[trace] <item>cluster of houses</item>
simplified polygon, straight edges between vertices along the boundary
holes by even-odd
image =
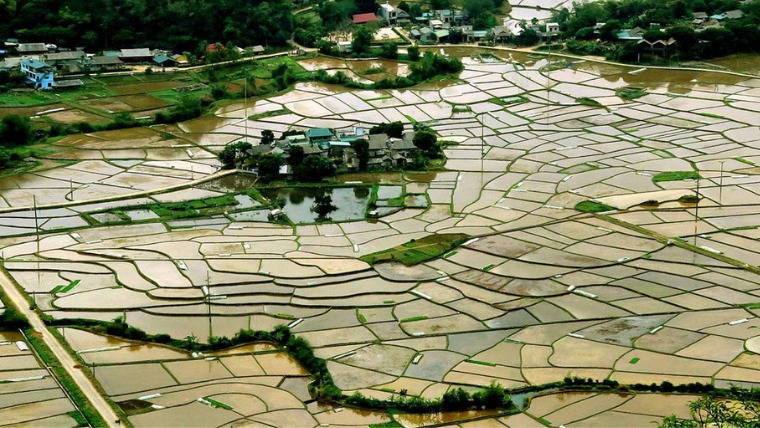
[[[467,17],[461,10],[437,10],[423,13],[419,16],[413,18],[405,11],[386,3],[380,5],[377,13],[366,13],[353,15],[353,23],[359,25],[376,22],[389,26],[412,26],[408,35],[413,39],[423,42],[434,43],[446,43],[452,30],[460,31],[465,41],[470,43],[486,41],[505,42],[512,37],[519,36],[527,28],[531,28],[543,37],[551,37],[559,33],[559,23],[549,23],[542,25],[527,23],[520,20],[505,18],[502,25],[496,26],[488,30],[474,30],[471,25],[466,25]]]
[[[50,89],[82,85],[81,81],[76,79],[56,80],[55,75],[87,73],[98,73],[124,70],[133,65],[144,65],[161,68],[189,66],[190,62],[186,55],[176,54],[167,51],[144,48],[123,49],[116,51],[104,51],[99,54],[86,53],[83,48],[65,49],[52,44],[38,43],[20,43],[15,39],[8,39],[0,51],[0,70],[19,70],[26,75],[28,86],[37,89]],[[265,49],[261,46],[254,46],[251,50],[254,55],[263,54]],[[221,44],[211,44],[206,51],[213,52]]]
[[[400,138],[390,137],[386,134],[369,134],[365,128],[360,127],[336,131],[326,128],[311,128],[302,133],[287,136],[268,145],[253,146],[250,150],[249,156],[263,155],[269,153],[282,155],[287,161],[290,150],[294,147],[302,147],[305,156],[314,155],[334,160],[350,170],[357,170],[360,164],[356,154],[351,143],[362,138],[368,142],[369,159],[367,163],[369,169],[389,169],[403,167],[413,159],[419,150],[413,143],[415,132],[411,130],[405,131]],[[289,174],[287,165],[281,170],[281,174]]]

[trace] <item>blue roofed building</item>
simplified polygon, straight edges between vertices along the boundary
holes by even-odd
[[[333,132],[329,129],[325,128],[312,128],[306,131],[306,137],[312,145],[324,141],[329,141],[334,138]]]
[[[42,90],[52,89],[54,84],[54,68],[44,62],[36,60],[22,60],[20,64],[21,70],[27,77],[27,83],[31,85],[35,89],[44,89]]]

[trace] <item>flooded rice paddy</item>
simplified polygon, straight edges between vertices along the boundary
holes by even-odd
[[[403,90],[354,91],[311,83],[297,85],[289,92],[242,105],[228,105],[214,115],[172,126],[68,136],[57,142],[67,163],[0,179],[0,245],[5,269],[28,293],[35,292],[40,310],[55,318],[125,319],[150,334],[166,333],[176,338],[232,335],[241,328],[268,329],[300,319],[292,331],[310,342],[345,392],[384,398],[405,394],[437,398],[454,385],[475,388],[496,382],[508,388],[561,381],[566,375],[625,383],[710,383],[719,387],[760,385],[758,327],[760,279],[753,266],[760,265],[758,142],[760,80],[712,72],[645,70],[512,54],[503,60],[477,58],[472,51],[445,48],[450,55],[463,56],[466,67],[458,81]],[[310,377],[281,353],[256,348],[196,358],[177,350],[68,332],[68,342],[95,366],[95,376],[114,401],[151,406],[152,410],[129,417],[135,426],[250,423],[301,426],[389,423],[386,413],[352,411],[310,401],[305,384]],[[236,199],[244,209],[190,219],[158,220],[138,205],[206,199],[249,189],[255,179],[241,174],[218,176],[215,155],[227,143],[274,132],[320,126],[344,129],[398,120],[411,127],[412,120],[429,125],[447,144],[445,170],[419,173],[347,174],[337,178],[342,184],[378,184],[376,196],[346,187],[332,189],[334,222],[315,223],[311,209],[316,189],[276,189],[262,192],[268,199],[281,199],[292,224],[273,224],[255,199]],[[531,426],[547,420],[552,425],[638,426],[674,413],[687,418],[689,396],[552,393],[533,398],[523,414],[507,416],[486,413],[398,416],[396,420],[409,426],[461,422],[461,426]],[[433,235],[463,232],[472,238],[446,255],[411,267],[392,263],[372,267],[359,257]],[[114,209],[144,223],[90,226],[85,215]],[[21,359],[8,362],[15,376],[40,369]],[[319,59],[306,67],[350,68],[344,62]],[[382,216],[369,222],[363,216],[373,196]],[[574,209],[582,201],[609,212],[597,216]],[[286,110],[285,114],[249,120],[254,111]],[[212,408],[196,400],[207,396],[234,409]],[[623,100],[620,89],[640,88],[639,98]],[[51,403],[51,419],[71,410]],[[682,179],[684,172],[698,173],[699,179]],[[579,102],[581,98],[595,99],[597,107]]]

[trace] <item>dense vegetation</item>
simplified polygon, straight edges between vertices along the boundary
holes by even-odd
[[[647,54],[647,50],[634,42],[617,42],[617,34],[620,30],[639,27],[647,30],[642,37],[649,41],[673,38],[677,43],[670,55],[683,59],[716,57],[738,52],[760,52],[760,0],[741,3],[737,0],[605,0],[607,1],[578,3],[573,11],[563,10],[555,14],[553,20],[559,23],[563,36],[568,39],[567,46],[569,50],[582,54],[605,55],[613,59],[624,60],[636,59],[639,53]],[[724,20],[721,26],[711,26],[705,29],[697,28],[691,23],[694,12],[705,12],[709,16],[733,10],[741,10],[745,14],[741,18]],[[598,30],[593,27],[598,23],[604,23]]]
[[[231,42],[240,46],[261,45],[283,45],[292,37],[294,4],[289,0],[255,0],[242,2],[233,0],[17,0],[13,1],[0,1],[0,36],[18,38],[29,42],[38,41],[69,47],[81,46],[91,51],[116,48],[143,47],[171,49],[178,52],[204,50],[208,43]]]

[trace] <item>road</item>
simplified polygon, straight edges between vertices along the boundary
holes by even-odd
[[[57,339],[47,328],[34,310],[29,309],[29,303],[3,270],[0,270],[0,285],[8,297],[28,319],[34,330],[42,335],[42,339],[82,391],[94,407],[106,421],[111,428],[120,426],[115,422],[119,417],[110,406],[106,400],[98,391],[88,377],[79,369],[74,367],[78,364]]]

